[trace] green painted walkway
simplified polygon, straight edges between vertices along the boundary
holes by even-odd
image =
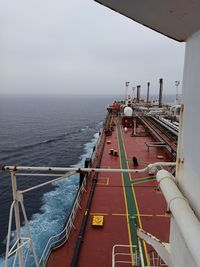
[[[127,204],[127,209],[128,209],[127,213],[130,214],[137,214],[137,211],[136,204],[133,192],[132,185],[133,181],[130,180],[130,177],[128,173],[123,173],[123,180],[125,193]],[[137,229],[137,225],[140,227],[138,216],[129,216],[129,224],[131,239],[132,245],[136,245],[138,249]],[[126,158],[124,146],[121,132],[120,127],[121,126],[117,126],[117,130],[119,143],[120,152],[121,166],[123,169],[128,169],[127,159]],[[144,251],[144,246],[142,241],[142,248],[144,257],[145,265],[147,265],[147,262],[146,257]]]
[[[151,176],[153,177],[147,177],[133,180],[131,180],[132,185],[133,184],[139,184],[151,181],[156,180],[156,176]]]

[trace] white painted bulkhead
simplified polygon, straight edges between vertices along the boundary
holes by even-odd
[[[189,38],[186,43],[186,48],[183,81],[183,101],[184,105],[183,120],[183,127],[179,142],[179,154],[177,160],[178,165],[176,177],[178,182],[178,186],[183,194],[189,202],[190,205],[198,219],[200,219],[200,146],[200,75],[200,31],[198,31]],[[175,267],[198,267],[186,245],[184,240],[174,219],[171,219],[171,223],[170,240],[172,261],[173,261]],[[200,246],[198,239],[196,246]],[[189,224],[187,228],[191,227]]]
[[[189,38],[186,44],[186,51],[184,68],[183,85],[183,100],[184,106],[183,127],[181,140],[180,145],[180,158],[184,160],[182,168],[180,169],[181,173],[177,173],[177,178],[181,188],[184,194],[189,200],[199,219],[200,217],[200,151],[200,31]]]

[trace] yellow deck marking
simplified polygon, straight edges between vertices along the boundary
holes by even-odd
[[[109,177],[100,177],[99,179],[98,177],[98,181],[97,184],[100,185],[109,185]],[[103,180],[103,181],[102,182],[102,180]]]
[[[107,213],[98,213],[94,212],[89,214],[92,216],[93,216],[97,215],[95,216],[101,215],[99,216],[103,215],[102,216],[110,215]]]
[[[132,244],[131,234],[130,232],[129,219],[128,215],[126,215],[127,225],[128,231],[128,235],[129,239],[130,249],[131,257],[132,265],[134,265],[134,258]],[[125,190],[123,175],[122,171],[121,173],[121,177],[123,190],[124,198],[125,202],[126,212],[128,211],[127,202],[127,200]],[[119,155],[121,155],[120,147],[119,143],[119,139],[118,132],[117,130],[117,137],[118,145]],[[122,170],[121,156],[119,156],[120,162],[120,167]],[[121,132],[121,127],[120,130]],[[123,142],[123,137],[122,140]]]
[[[150,181],[152,180],[150,178],[154,179],[151,177],[153,176],[148,176],[146,177],[138,178],[134,179],[133,180],[131,176],[130,179],[130,181],[134,181],[136,183],[138,179],[138,184],[140,182],[141,183],[145,181],[140,181],[140,179],[150,179]]]
[[[142,226],[141,220],[140,218],[140,214],[137,201],[134,188],[133,185],[133,184],[131,185],[134,199],[136,208],[138,215],[138,219],[140,228],[143,229]],[[145,252],[148,265],[150,264],[148,255],[147,250],[146,244],[143,239],[144,248]],[[124,143],[124,139],[122,138],[123,145],[124,149],[125,156],[127,159],[126,149]],[[131,182],[131,176],[129,172],[129,178]],[[127,167],[129,168],[129,166],[127,163]],[[120,126],[120,131],[121,131],[121,127]],[[121,134],[123,137],[122,133],[122,131]]]
[[[140,214],[139,216],[142,217],[168,217],[164,214]],[[135,216],[137,216],[139,215],[135,214]]]
[[[136,214],[120,213],[113,213],[110,215],[115,216],[135,216],[139,217],[137,216],[144,217],[168,217],[168,215],[166,214],[138,214],[140,215]],[[90,213],[91,216],[99,215],[106,216],[110,214],[108,213],[93,212],[91,212],[93,213]]]
[[[116,213],[111,214],[114,216],[130,216],[130,214],[124,214]]]

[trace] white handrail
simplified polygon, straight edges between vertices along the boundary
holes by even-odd
[[[58,167],[40,167],[20,166],[5,166],[4,165],[3,170],[8,171],[14,171],[16,172],[20,170],[21,171],[28,171],[26,170],[33,171],[61,171],[63,172],[74,171],[78,173],[81,172],[99,172],[97,173],[104,172],[112,172],[114,173],[119,172],[136,173],[140,173],[145,172],[151,169],[152,168],[160,166],[175,166],[176,164],[176,162],[155,162],[157,163],[150,164],[146,167],[141,169],[121,169],[101,168],[80,168],[74,167],[70,168]]]

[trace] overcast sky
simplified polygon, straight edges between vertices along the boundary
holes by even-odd
[[[151,81],[151,92],[157,93],[159,77],[164,79],[164,92],[175,93],[174,80],[182,80],[183,65],[185,45],[172,40],[141,25],[91,0],[9,0],[0,0],[0,93],[17,94],[15,93],[28,94],[124,94],[125,81],[130,81],[130,89],[137,84],[142,84],[142,91],[146,92],[146,83]]]

